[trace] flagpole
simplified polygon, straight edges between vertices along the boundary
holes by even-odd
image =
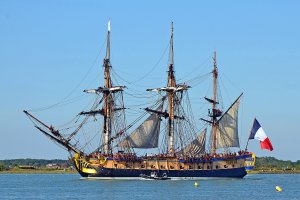
[[[249,139],[248,137],[247,143],[245,148],[245,152],[247,152],[248,142],[249,144]],[[250,136],[250,135],[249,134],[249,136]]]
[[[247,149],[250,138],[252,128],[251,128],[249,136],[247,142],[245,149],[246,152],[247,150]],[[255,120],[257,118],[255,117],[253,122],[253,124]]]

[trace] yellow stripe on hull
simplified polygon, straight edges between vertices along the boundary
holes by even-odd
[[[82,172],[89,174],[95,174],[98,172],[94,169],[88,168],[82,168],[82,170],[81,168]]]

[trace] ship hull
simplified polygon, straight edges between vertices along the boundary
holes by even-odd
[[[97,169],[97,174],[90,174],[80,173],[84,178],[97,179],[141,179],[140,175],[143,174],[149,175],[155,171],[160,178],[165,173],[169,178],[174,179],[190,179],[213,178],[243,178],[247,174],[244,167],[239,168],[228,169],[210,170],[158,170],[160,171],[152,170],[129,169],[113,169],[105,168]]]
[[[251,157],[251,154],[245,154],[245,155],[225,157],[226,158],[212,158],[208,160],[196,159],[192,160],[174,159],[164,159],[166,160],[159,159],[153,160],[153,159],[125,161],[123,160],[116,160],[111,158],[107,158],[98,164],[91,160],[87,161],[82,157],[75,156],[72,160],[75,167],[83,178],[98,179],[140,179],[144,176],[149,176],[155,172],[159,178],[165,176],[172,179],[190,179],[213,178],[242,178],[247,174],[245,162],[247,158]]]

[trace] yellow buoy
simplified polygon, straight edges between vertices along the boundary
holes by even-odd
[[[280,186],[276,186],[275,188],[277,192],[282,192],[282,188]]]
[[[194,186],[196,187],[200,186],[198,184],[198,182],[194,182]]]

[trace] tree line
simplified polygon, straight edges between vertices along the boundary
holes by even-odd
[[[46,159],[32,159],[26,158],[28,159],[16,159],[0,160],[0,171],[6,169],[8,169],[20,166],[29,166],[40,167],[44,167],[49,164],[56,164],[61,165],[66,164],[70,166],[71,164],[69,160],[57,159],[48,160]],[[289,160],[286,161],[277,159],[273,157],[257,157],[256,160],[255,168],[258,169],[283,169],[287,170],[292,169],[300,170],[300,160],[293,162]]]
[[[256,160],[255,168],[258,169],[264,169],[262,168],[269,169],[269,168],[276,169],[283,169],[288,170],[293,169],[300,170],[300,160],[293,162],[289,160],[286,161],[277,159],[273,157],[257,157]]]
[[[9,169],[21,166],[29,166],[40,167],[44,167],[49,164],[55,164],[62,165],[66,164],[70,166],[71,164],[69,160],[57,159],[48,160],[46,159],[32,159],[29,158],[25,159],[16,159],[0,160],[0,170]]]

